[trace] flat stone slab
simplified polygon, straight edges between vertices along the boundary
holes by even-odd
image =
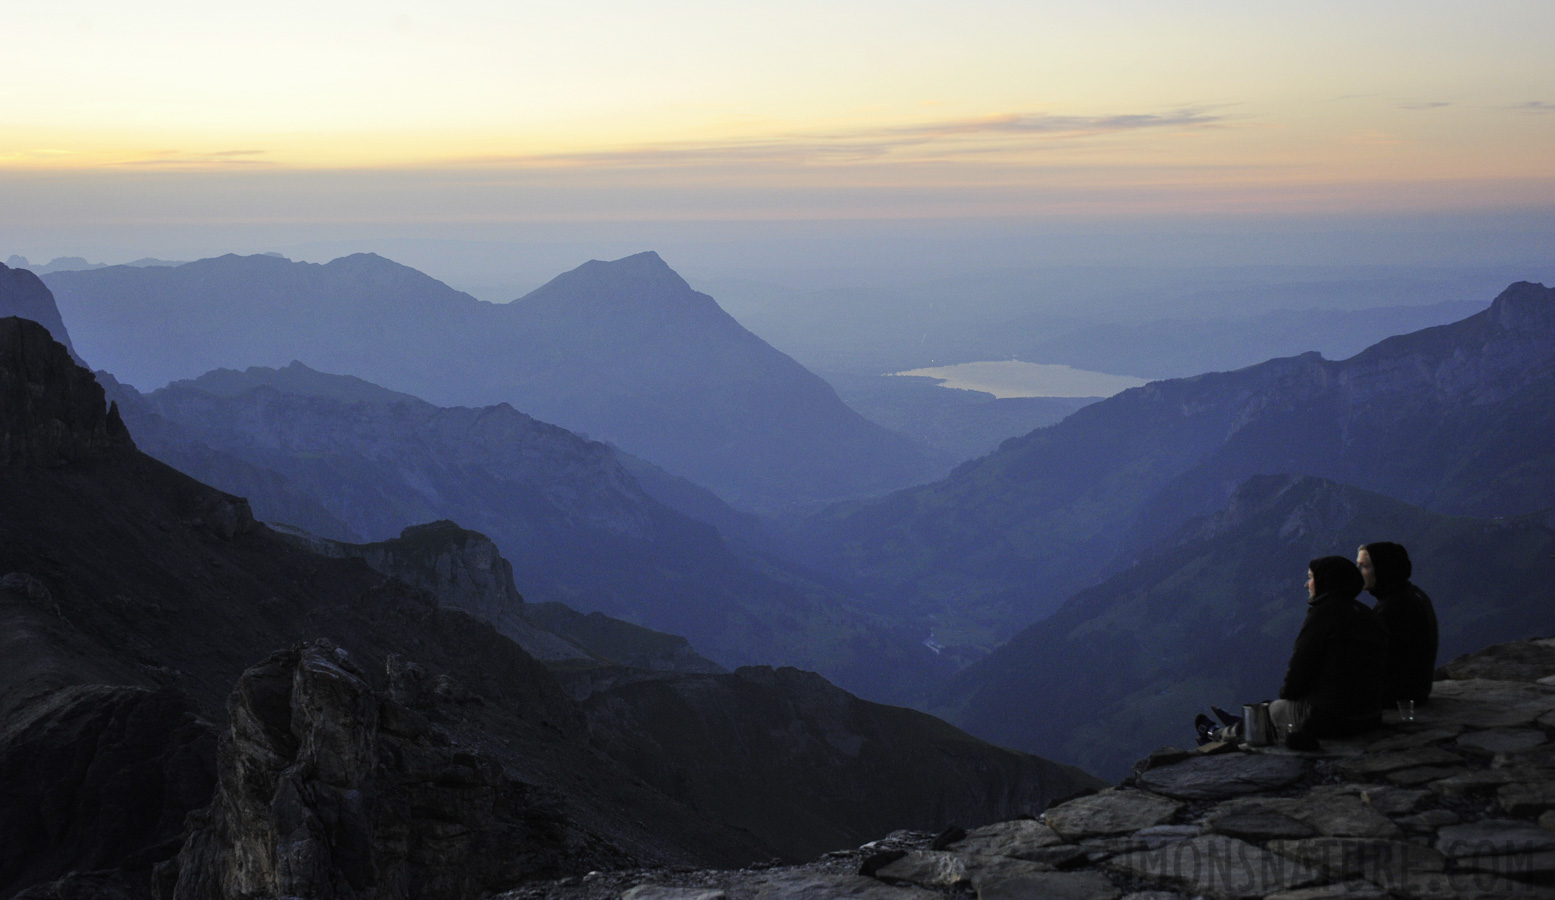
[[[1464,761],[1460,755],[1439,747],[1423,746],[1386,753],[1370,754],[1341,762],[1337,768],[1340,773],[1348,777],[1362,777],[1383,775],[1393,771],[1426,766],[1462,765]]]
[[[1457,745],[1489,755],[1500,754],[1513,754],[1531,750],[1547,743],[1548,739],[1541,729],[1522,727],[1524,728],[1499,728],[1472,732],[1459,736],[1456,741]]]
[[[1356,795],[1324,794],[1313,792],[1305,796],[1291,799],[1269,799],[1261,801],[1270,807],[1310,826],[1322,835],[1333,837],[1388,838],[1400,835],[1401,831],[1391,820]]]
[[[722,889],[682,887],[642,884],[629,889],[621,894],[620,900],[726,900],[726,894]]]
[[[1239,839],[1259,842],[1272,839],[1295,839],[1312,836],[1317,833],[1313,827],[1263,803],[1251,800],[1225,802],[1205,818],[1206,830]]]
[[[1085,859],[1093,865],[1116,855],[1152,849],[1147,841],[1138,839],[1131,835],[1095,837],[1084,839],[1078,845],[1085,853]]]
[[[1442,827],[1437,833],[1436,848],[1448,857],[1485,856],[1555,850],[1555,834],[1531,822],[1513,819],[1486,819],[1476,822]]]
[[[1334,879],[1361,879],[1381,887],[1394,888],[1404,885],[1415,874],[1429,872],[1442,872],[1445,867],[1444,856],[1434,849],[1403,841],[1357,838],[1313,838],[1296,841],[1270,841],[1267,848],[1311,867]]]
[[[1145,849],[1155,849],[1166,844],[1188,839],[1199,836],[1204,829],[1195,824],[1184,825],[1159,825],[1146,828],[1136,832],[1131,836],[1133,840],[1144,842]]]
[[[979,889],[985,884],[1009,878],[1031,876],[1054,871],[1054,867],[1044,863],[1001,856],[971,856],[963,858],[970,882],[974,889]]]
[[[1093,872],[1050,872],[988,880],[978,887],[977,900],[1117,900],[1123,893],[1104,875]]]
[[[1380,813],[1389,817],[1411,814],[1417,812],[1425,801],[1435,795],[1430,790],[1416,790],[1379,786],[1368,786],[1360,795],[1361,799]]]
[[[1519,773],[1510,769],[1487,769],[1485,770],[1471,770],[1431,782],[1427,785],[1430,790],[1444,796],[1460,797],[1476,791],[1498,788],[1519,778]]]
[[[1395,823],[1406,831],[1414,833],[1426,833],[1433,832],[1444,826],[1457,824],[1461,823],[1461,817],[1450,809],[1431,809],[1410,815],[1394,818]]]
[[[1471,679],[1441,681],[1434,683],[1431,701],[1422,714],[1429,716],[1432,723],[1454,723],[1478,729],[1528,725],[1555,711],[1555,687],[1511,681]]]
[[[1404,787],[1412,787],[1450,778],[1471,771],[1463,766],[1424,766],[1388,772],[1385,777],[1388,782]]]
[[[1555,776],[1550,779],[1537,782],[1517,782],[1506,784],[1497,790],[1497,799],[1503,810],[1511,816],[1534,816],[1555,808]]]
[[[1555,851],[1537,851],[1532,853],[1459,857],[1455,860],[1457,869],[1466,871],[1491,872],[1511,879],[1546,884],[1555,883]]]
[[[891,885],[873,878],[857,875],[834,875],[805,872],[792,872],[774,876],[755,885],[751,897],[755,900],[837,900],[844,897],[853,900],[944,900],[944,894],[916,887],[903,885]]]
[[[1083,837],[1131,832],[1167,821],[1183,807],[1181,803],[1146,792],[1112,789],[1066,802],[1045,812],[1042,821],[1067,840],[1076,840]]]
[[[1152,769],[1140,775],[1137,781],[1140,787],[1170,797],[1193,800],[1214,800],[1278,788],[1297,780],[1306,773],[1309,763],[1301,757],[1269,754],[1237,754],[1193,759]]]
[[[1533,682],[1555,674],[1555,639],[1539,639],[1494,645],[1450,661],[1444,666],[1451,679],[1491,679],[1513,681]],[[1438,682],[1433,685],[1432,700],[1447,682]]]
[[[1415,748],[1451,739],[1464,731],[1464,726],[1455,724],[1434,726],[1418,731],[1399,734],[1368,744],[1366,748],[1366,753],[1382,753]]]
[[[1385,900],[1391,895],[1377,886],[1361,880],[1351,880],[1327,885],[1277,892],[1271,895],[1265,900]]]
[[[1310,886],[1328,880],[1322,873],[1299,862],[1239,840],[1221,835],[1208,835],[1153,850],[1121,855],[1107,861],[1105,867],[1146,882],[1182,889],[1190,894],[1221,898],[1265,897],[1275,892]]]
[[[877,879],[889,881],[903,881],[928,887],[950,887],[970,881],[970,877],[967,866],[961,857],[955,853],[947,851],[916,850],[878,869],[874,874]]]
[[[1035,820],[1011,820],[990,825],[973,830],[962,840],[952,844],[950,848],[959,853],[971,855],[994,855],[1024,859],[1037,859],[1029,855],[1034,851],[1063,843],[1063,838],[1049,826]]]
[[[1417,873],[1411,876],[1405,884],[1395,889],[1392,895],[1419,900],[1555,900],[1555,891],[1528,883],[1511,880],[1490,872],[1456,871],[1450,872]]]

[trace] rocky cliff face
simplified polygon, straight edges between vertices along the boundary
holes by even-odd
[[[76,352],[52,294],[37,275],[23,268],[11,268],[0,264],[0,317],[15,316],[37,322],[45,327],[56,341],[64,346],[72,361],[83,366],[87,365]]]
[[[514,583],[511,565],[487,536],[462,528],[448,519],[405,528],[397,539],[361,545],[300,537],[302,544],[323,555],[360,558],[374,569],[434,594],[444,604],[494,622],[515,614],[524,601]]]
[[[653,672],[718,672],[724,669],[696,653],[685,638],[658,632],[598,613],[583,615],[559,603],[527,604],[514,586],[511,566],[488,537],[446,520],[406,528],[398,538],[367,544],[343,543],[283,529],[283,537],[324,556],[361,559],[374,569],[432,594],[443,607],[462,610],[487,621],[531,655],[552,664],[567,663],[555,672],[576,698],[588,695],[600,680],[636,679]]]
[[[586,857],[592,865],[620,864],[623,856],[574,828],[530,787],[504,774],[500,762],[480,752],[453,746],[448,734],[432,726],[421,711],[434,701],[424,670],[391,656],[388,692],[375,692],[345,651],[321,640],[273,656],[243,673],[228,704],[229,725],[219,747],[216,795],[209,809],[198,814],[177,858],[159,869],[156,878],[161,896],[185,900],[261,897],[353,898],[474,897],[529,877],[565,871]]]
[[[106,405],[102,389],[87,371],[75,365],[45,327],[35,322],[13,316],[0,320],[0,465],[49,467],[101,457],[134,448],[116,407]]]

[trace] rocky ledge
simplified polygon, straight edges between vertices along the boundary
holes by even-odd
[[[967,832],[952,826],[939,835],[901,832],[854,850],[831,853],[809,864],[726,870],[624,869],[542,884],[501,895],[502,900],[824,900],[930,900],[945,896],[1000,900],[1063,898],[1162,900],[1191,897],[1320,900],[1327,898],[1555,898],[1555,653],[1555,638],[1500,645],[1455,660],[1442,670],[1431,701],[1408,723],[1390,713],[1381,729],[1353,739],[1325,741],[1317,752],[1215,745],[1193,751],[1163,748],[1137,764],[1134,776],[1112,788],[1054,803],[1039,817],[1010,820]]]

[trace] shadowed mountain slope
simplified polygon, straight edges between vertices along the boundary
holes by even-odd
[[[509,304],[486,304],[406,267],[367,253],[316,265],[271,258],[226,256],[169,268],[114,267],[49,275],[50,286],[96,362],[128,382],[155,385],[224,366],[277,365],[296,359],[320,369],[346,372],[447,405],[509,403],[536,417],[613,443],[742,506],[768,507],[882,492],[939,475],[945,464],[910,440],[873,424],[848,408],[825,382],[742,327],[709,296],[695,292],[652,251],[613,262],[589,262]]]
[[[965,464],[943,481],[869,501],[841,505],[804,522],[794,539],[810,561],[890,596],[908,598],[948,620],[944,640],[992,646],[1018,626],[1040,618],[1071,594],[1193,518],[1220,509],[1237,485],[1252,475],[1276,471],[1309,474],[1360,485],[1441,512],[1488,517],[1523,514],[1555,502],[1555,290],[1521,282],[1506,289],[1485,311],[1453,324],[1388,339],[1345,361],[1327,361],[1312,353],[1229,372],[1151,383],[1081,409],[1060,423],[1011,441],[984,459]]]
[[[186,767],[215,764],[198,720],[221,722],[228,693],[245,666],[301,639],[327,635],[350,650],[365,672],[382,671],[390,653],[402,653],[479,701],[458,708],[441,726],[483,745],[498,733],[512,742],[493,746],[509,773],[538,786],[537,802],[565,806],[569,833],[603,833],[610,853],[692,859],[711,855],[734,863],[762,852],[761,845],[643,789],[605,757],[588,749],[580,713],[540,665],[485,624],[461,612],[439,610],[430,598],[353,560],[332,560],[293,548],[253,520],[244,501],[205,486],[140,453],[109,417],[99,388],[93,405],[73,399],[97,386],[35,322],[0,319],[0,399],[6,443],[39,421],[66,452],[28,459],[8,458],[0,471],[0,554],[0,581],[0,715],[4,728],[5,833],[31,839],[7,843],[0,857],[0,892],[76,869],[128,865],[140,872],[172,852],[187,809],[151,803],[164,788],[122,782],[160,771],[156,783],[185,798],[209,788],[212,773]],[[46,764],[74,742],[99,737],[99,766],[61,767],[54,782],[16,764],[23,758]],[[107,778],[126,821],[111,843],[91,813],[103,790]],[[65,818],[37,819],[50,809],[73,809]],[[22,392],[35,399],[29,407],[16,402]]]
[[[1152,748],[1191,740],[1193,716],[1213,703],[1226,707],[1275,697],[1307,606],[1302,585],[1309,559],[1352,552],[1361,543],[1387,539],[1405,544],[1415,562],[1415,580],[1433,599],[1441,626],[1440,660],[1513,636],[1555,633],[1555,611],[1550,586],[1555,576],[1555,531],[1545,516],[1489,520],[1446,516],[1360,489],[1312,477],[1257,476],[1239,488],[1224,511],[1200,521],[1134,565],[1072,598],[1055,615],[1026,629],[992,654],[959,673],[939,698],[938,711],[980,737],[1115,776]]]
[[[855,609],[845,595],[766,562],[748,562],[729,548],[714,528],[669,509],[648,495],[607,446],[519,413],[506,404],[482,408],[442,408],[352,377],[319,373],[296,362],[282,369],[221,370],[141,396],[121,387],[118,396],[134,431],[146,423],[145,451],[188,467],[191,474],[231,491],[249,485],[252,471],[272,473],[283,485],[251,498],[259,518],[282,522],[301,496],[347,529],[320,529],[320,536],[352,542],[390,540],[412,525],[446,518],[490,537],[513,567],[514,582],[529,599],[608,615],[688,638],[697,649],[726,666],[779,662],[817,670],[866,695],[883,699],[905,699],[937,670],[918,625],[891,622]]]

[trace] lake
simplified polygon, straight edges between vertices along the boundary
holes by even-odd
[[[938,380],[941,387],[986,392],[1000,398],[1031,397],[1108,397],[1127,389],[1148,383],[1145,379],[1078,369],[1065,365],[1031,363],[1013,360],[973,362],[941,367],[920,368],[890,374],[898,376],[928,377]]]

